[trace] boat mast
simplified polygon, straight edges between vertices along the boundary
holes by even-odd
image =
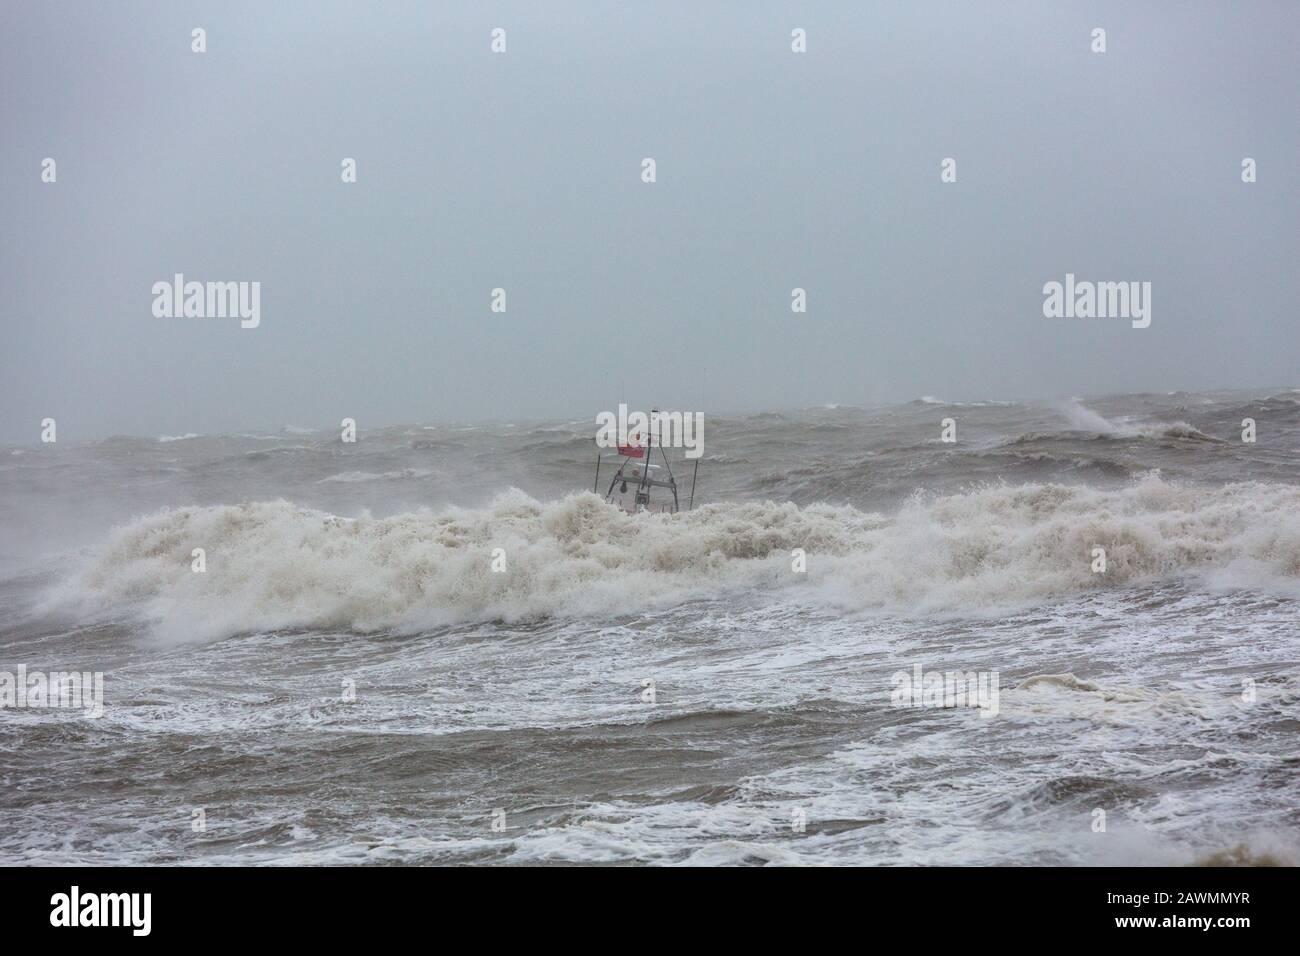
[[[645,505],[649,505],[649,495],[646,490],[650,479],[650,466],[652,462],[653,442],[655,430],[654,426],[657,421],[658,409],[652,409],[648,432],[646,451],[641,478],[637,492],[637,504],[641,503],[641,498],[645,496]]]

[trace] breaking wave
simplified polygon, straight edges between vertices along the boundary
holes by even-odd
[[[47,608],[75,606],[81,613],[137,622],[160,636],[211,636],[303,626],[372,632],[487,620],[515,621],[556,616],[629,615],[734,588],[789,591],[793,598],[851,611],[880,610],[907,616],[934,613],[977,615],[1185,574],[1200,574],[1211,586],[1300,592],[1300,487],[1257,483],[1187,488],[1151,475],[1124,488],[1107,491],[1050,484],[996,485],[953,496],[913,499],[890,518],[845,506],[744,503],[707,505],[682,516],[626,515],[587,492],[544,504],[511,490],[483,509],[424,510],[383,518],[342,518],[282,501],[164,510],[117,529],[81,571],[55,588]],[[1107,573],[1092,573],[1092,548],[1106,548]],[[791,551],[806,551],[807,573],[793,574]],[[191,571],[192,549],[205,548],[206,572]]]
[[[1168,423],[1133,425],[1113,422],[1077,401],[1073,400],[1068,402],[1058,402],[1053,406],[1070,424],[1073,430],[1084,433],[1090,438],[1100,439],[1164,438],[1219,443],[1223,441],[1206,434],[1188,423],[1180,421]],[[1055,433],[1030,433],[1016,438],[1015,443],[1060,437]]]

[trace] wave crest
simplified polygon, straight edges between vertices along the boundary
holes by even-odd
[[[1148,580],[1196,572],[1218,586],[1300,589],[1300,488],[1256,482],[1213,488],[1181,487],[1153,475],[1117,491],[1049,484],[997,485],[943,498],[914,498],[890,518],[844,506],[746,503],[710,504],[683,515],[626,515],[587,492],[544,504],[511,490],[483,509],[422,510],[386,518],[342,518],[280,501],[165,510],[118,529],[82,572],[59,588],[54,603],[106,608],[109,617],[132,617],[163,635],[210,637],[255,630],[304,627],[373,631],[497,619],[513,621],[559,615],[616,617],[734,588],[791,590],[796,598],[851,611],[879,609],[901,614],[962,613],[975,616]],[[1092,548],[1107,549],[1107,573],[1091,572]],[[807,573],[793,573],[791,550],[807,552]],[[191,551],[203,547],[207,572],[191,571]],[[504,552],[505,571],[491,570],[495,548]]]

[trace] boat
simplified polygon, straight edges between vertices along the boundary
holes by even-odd
[[[594,493],[601,494],[601,464],[607,462],[615,465],[615,471],[603,494],[604,500],[630,514],[647,512],[669,514],[693,508],[699,459],[695,459],[688,499],[685,509],[681,507],[679,488],[668,456],[662,444],[655,445],[653,427],[643,443],[639,433],[629,436],[626,445],[619,444],[615,455],[602,454],[598,445]],[[655,464],[651,460],[657,448],[663,464]],[[685,458],[678,461],[684,468]],[[651,415],[659,414],[656,408]]]

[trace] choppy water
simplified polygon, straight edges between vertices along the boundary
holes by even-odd
[[[707,418],[697,507],[690,515],[628,517],[592,497],[593,422],[407,426],[364,432],[355,446],[307,429],[0,449],[0,669],[104,671],[105,715],[36,708],[0,710],[0,863],[182,863],[1183,863],[1211,860],[1295,863],[1300,857],[1300,389],[1256,392],[1121,396],[1089,402],[947,404],[940,401]],[[915,667],[999,673],[998,710],[893,707],[892,675]],[[957,420],[957,444],[938,441],[944,417]],[[1244,417],[1258,421],[1258,443],[1240,441]],[[1107,548],[1107,573],[1090,570],[1095,546]],[[206,549],[207,572],[191,572],[192,548]],[[807,573],[792,572],[792,550],[806,551]],[[503,574],[489,568],[496,547],[507,555]]]

